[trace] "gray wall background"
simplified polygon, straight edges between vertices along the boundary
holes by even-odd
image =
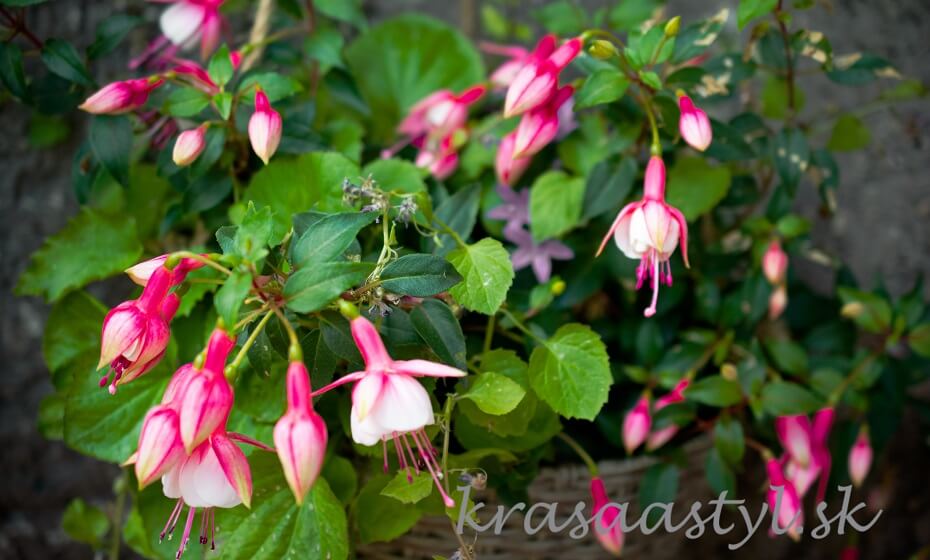
[[[34,426],[39,402],[51,389],[41,354],[41,334],[48,307],[37,299],[14,298],[11,291],[29,256],[47,236],[58,231],[77,210],[70,183],[71,158],[83,133],[85,118],[70,116],[73,129],[66,143],[49,150],[32,150],[25,139],[29,115],[20,107],[9,102],[0,108],[4,133],[0,135],[0,235],[2,276],[0,280],[0,336],[6,367],[0,379],[0,497],[0,558],[87,558],[90,548],[70,542],[59,527],[63,507],[75,496],[103,504],[110,497],[115,468],[78,455],[56,442],[44,442]],[[827,222],[816,218],[816,195],[809,184],[802,198],[802,209],[815,220],[814,245],[851,263],[857,277],[868,285],[881,277],[895,294],[908,290],[919,273],[930,274],[930,174],[927,170],[930,135],[930,102],[922,99],[867,116],[873,139],[867,151],[838,157],[842,175],[837,218]],[[832,0],[829,11],[821,7],[798,13],[794,24],[825,32],[837,53],[869,51],[890,59],[906,75],[930,83],[929,65],[930,3],[925,0]],[[897,558],[913,552],[913,544],[930,541],[930,501],[925,483],[929,460],[919,434],[908,423],[893,448],[891,464],[897,477],[889,492],[896,497],[884,523],[862,540],[868,558]],[[92,40],[95,25],[108,15],[128,9],[155,17],[160,7],[125,1],[56,0],[29,10],[29,25],[41,37],[61,36],[85,46]],[[376,19],[411,10],[434,15],[478,32],[480,1],[368,0],[366,10]],[[822,80],[802,79],[807,92],[805,113],[860,104],[874,97],[876,88],[841,88]],[[736,0],[669,0],[668,14],[682,13],[684,22],[731,7],[730,33],[735,33]],[[816,558],[832,553],[815,548],[791,549],[761,537],[752,551],[744,550],[737,557],[753,555],[769,558],[793,556]],[[98,70],[102,80],[122,76],[127,49],[119,49]],[[508,2],[508,12],[528,14],[543,1]],[[815,283],[823,279],[818,264],[792,263]],[[138,52],[155,28],[151,25],[132,36],[131,52]],[[726,552],[713,543],[701,542],[694,552],[714,555]],[[586,6],[600,6],[605,2],[579,2]]]

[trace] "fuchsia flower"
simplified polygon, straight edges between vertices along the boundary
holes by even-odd
[[[682,137],[689,145],[695,149],[703,152],[710,144],[712,140],[712,132],[711,125],[706,113],[702,110],[696,107],[688,96],[681,94],[679,98],[680,117],[679,124],[679,130]]]
[[[770,488],[767,493],[767,501],[770,509],[777,521],[777,526],[782,530],[786,530],[787,534],[795,541],[799,541],[803,522],[803,513],[799,496],[795,487],[791,481],[787,480],[783,474],[780,462],[773,458],[769,458],[766,464]]]
[[[672,285],[672,273],[669,258],[681,241],[683,262],[689,267],[687,248],[687,223],[682,213],[665,202],[665,166],[660,156],[653,156],[650,160],[645,173],[643,200],[629,204],[622,209],[603,239],[597,252],[599,256],[612,235],[620,250],[629,258],[641,260],[637,270],[637,290],[641,287],[646,279],[652,278],[653,294],[651,304],[644,312],[645,317],[652,317],[656,311],[660,280],[668,286]]]
[[[224,0],[167,0],[173,4],[162,13],[159,22],[163,35],[173,44],[183,49],[190,49],[199,42],[201,57],[205,59],[218,47],[223,21],[218,9]]]
[[[776,419],[775,428],[779,438],[786,452],[783,458],[785,476],[792,482],[799,497],[803,498],[815,481],[819,480],[817,503],[822,501],[825,494],[832,461],[827,440],[835,413],[833,409],[828,407],[818,411],[811,422],[804,416],[787,416]]]
[[[139,263],[129,268],[124,271],[130,278],[133,282],[141,286],[145,287],[155,271],[162,267],[167,260],[169,254],[165,254]],[[182,258],[172,271],[169,283],[171,287],[175,287],[183,282],[189,272],[196,269],[200,268],[205,265],[199,260],[191,258]]]
[[[287,374],[287,388],[288,410],[274,426],[274,442],[285,476],[298,504],[302,503],[303,499],[318,477],[324,461],[327,442],[327,431],[323,418],[312,409],[310,378],[305,365],[301,361],[290,362]]]
[[[459,161],[459,157],[456,151],[454,134],[451,134],[438,141],[430,141],[425,138],[420,140],[423,144],[416,158],[415,163],[418,167],[427,169],[437,180],[443,180],[449,177],[456,170]]]
[[[451,91],[445,89],[437,91],[416,103],[398,126],[397,131],[413,139],[426,135],[435,138],[446,136],[465,126],[467,120],[469,107],[483,96],[486,90],[485,85],[477,85],[469,88],[459,94],[455,94]]]
[[[627,414],[623,422],[622,435],[624,446],[628,454],[631,454],[645,441],[649,434],[652,421],[650,411],[650,405],[648,396],[644,394]]]
[[[621,512],[620,508],[610,503],[603,481],[598,477],[593,477],[590,486],[592,496],[594,515],[593,522],[597,524],[594,528],[594,534],[605,550],[615,557],[621,557],[624,540],[624,535],[621,524],[618,519]]]
[[[556,38],[552,35],[546,35],[537,44],[534,50],[527,58],[525,63],[513,78],[506,93],[504,109],[504,116],[508,118],[521,114],[544,105],[555,93],[560,72],[580,53],[582,42],[581,38],[572,38],[556,49]]]
[[[770,295],[768,308],[769,318],[774,320],[781,316],[785,309],[788,303],[788,296],[786,287],[782,284],[775,287],[775,288]]]
[[[172,157],[174,163],[180,167],[187,166],[191,164],[197,159],[204,149],[206,145],[205,136],[207,125],[205,124],[192,129],[186,130],[179,135],[174,147]]]
[[[502,184],[512,188],[529,166],[532,160],[531,156],[521,157],[514,157],[517,130],[504,136],[498,148],[495,159],[495,168],[498,180]]]
[[[849,474],[854,486],[858,488],[862,485],[870,469],[873,458],[873,451],[870,442],[867,428],[863,426],[860,430],[856,440],[850,451],[848,459],[848,466]]]
[[[159,78],[142,78],[110,83],[86,99],[79,107],[83,111],[94,114],[122,114],[143,106],[146,102],[151,91],[162,85],[163,80]]]
[[[215,328],[209,340],[203,366],[188,378],[183,388],[178,407],[180,437],[188,454],[203,442],[219,427],[225,424],[233,404],[233,390],[224,374],[226,360],[235,343],[234,339],[221,329]]]
[[[169,324],[180,303],[176,295],[167,293],[170,287],[171,272],[161,266],[155,271],[138,299],[127,301],[113,308],[104,319],[102,330],[101,354],[97,370],[108,364],[115,377],[109,387],[110,393],[115,393],[118,385],[127,383],[147,372],[155,366],[163,355],[170,337]],[[100,380],[100,387],[107,385],[110,372]]]
[[[646,449],[650,451],[660,448],[673,438],[677,434],[679,427],[673,423],[665,427],[654,431],[649,434],[646,444]],[[657,412],[669,405],[682,402],[685,400],[683,393],[686,388],[690,385],[690,380],[686,378],[681,380],[672,390],[671,392],[656,400],[654,410]]]
[[[140,489],[146,486],[163,475],[186,456],[183,444],[180,438],[179,422],[176,405],[170,401],[166,404],[163,399],[163,404],[157,405],[149,410],[145,416],[139,438],[138,446],[134,462],[135,473]]]
[[[762,259],[762,268],[765,276],[769,283],[776,286],[782,284],[785,280],[788,264],[788,255],[784,252],[778,239],[773,239],[770,243]]]
[[[508,57],[489,77],[490,81],[495,89],[505,89],[510,86],[520,69],[526,64],[530,56],[530,52],[525,48],[520,46],[502,45],[486,42],[479,43],[479,48],[485,52]]]
[[[573,95],[574,89],[571,85],[566,85],[556,91],[546,103],[526,112],[521,119],[517,129],[512,158],[521,158],[534,155],[555,139],[559,130],[559,110]]]
[[[467,375],[463,371],[441,364],[424,360],[393,360],[389,355],[374,325],[363,317],[357,317],[350,322],[352,335],[365,363],[365,370],[349,374],[314,393],[321,394],[346,383],[354,383],[350,421],[353,440],[357,443],[368,446],[383,442],[385,471],[387,467],[387,439],[393,439],[400,467],[406,470],[411,481],[410,464],[419,474],[420,462],[413,450],[417,449],[419,457],[432,477],[447,507],[454,507],[455,502],[445,492],[439,479],[441,472],[434,449],[423,427],[434,423],[433,407],[428,393],[415,377],[421,376],[444,377],[461,377]]]
[[[250,142],[254,152],[266,165],[277,149],[281,139],[282,131],[282,120],[280,114],[271,107],[267,95],[259,89],[255,96],[255,110],[248,123],[248,130]]]
[[[775,430],[782,445],[790,456],[792,461],[804,467],[809,465],[812,455],[812,441],[811,424],[806,415],[779,416],[775,421]]]

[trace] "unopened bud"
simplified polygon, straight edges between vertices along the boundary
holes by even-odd
[[[347,319],[351,321],[359,316],[359,312],[357,307],[352,303],[342,299],[339,299],[337,303],[340,313]]]
[[[601,39],[593,40],[588,48],[588,53],[593,57],[601,60],[605,60],[613,57],[619,54],[615,46],[611,42]]]
[[[720,374],[723,378],[729,381],[736,381],[738,376],[737,369],[733,364],[729,363],[724,363],[721,367]]]
[[[664,31],[665,36],[671,38],[677,36],[679,32],[680,26],[680,16],[675,16],[667,22],[665,26]]]
[[[552,295],[557,296],[561,295],[565,291],[566,287],[566,283],[562,280],[556,280],[551,283],[550,291]]]
[[[864,305],[860,302],[855,301],[845,304],[841,309],[841,315],[845,318],[851,319],[855,319],[862,315],[864,309]]]

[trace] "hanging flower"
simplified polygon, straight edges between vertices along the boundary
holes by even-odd
[[[169,255],[165,254],[139,263],[129,268],[124,271],[135,284],[145,287],[152,276],[158,269],[163,267]],[[188,273],[204,266],[204,263],[198,259],[185,257],[179,260],[177,265],[171,271],[171,276],[169,282],[170,287],[174,287],[180,285],[185,279]]]
[[[699,151],[705,151],[712,141],[712,130],[711,125],[706,113],[702,110],[696,107],[688,96],[681,94],[679,96],[680,119],[679,124],[679,130],[682,137],[690,146]]]
[[[150,92],[164,83],[162,79],[153,77],[114,82],[107,85],[86,99],[78,108],[86,112],[94,114],[120,114],[128,112],[143,106],[148,99]]]
[[[465,126],[467,120],[469,107],[480,99],[486,91],[486,86],[478,85],[467,89],[460,94],[456,94],[449,90],[439,90],[416,103],[398,126],[397,131],[411,139],[415,139],[423,136],[444,137]]]
[[[532,160],[531,156],[521,157],[514,157],[517,131],[514,131],[504,136],[499,144],[495,158],[495,169],[498,180],[501,184],[508,186],[513,186],[520,178],[529,166]]]
[[[215,328],[209,340],[203,366],[192,375],[186,383],[180,396],[179,410],[180,436],[186,450],[190,453],[205,440],[220,426],[225,424],[233,404],[233,390],[224,374],[226,360],[235,343],[234,339],[221,329]]]
[[[855,442],[850,451],[848,461],[848,466],[849,474],[854,486],[858,488],[862,485],[871,467],[873,456],[873,451],[870,442],[867,428],[863,427],[860,431]]]
[[[622,439],[626,450],[628,454],[632,454],[647,438],[651,428],[652,420],[650,412],[650,405],[648,396],[644,394],[627,414],[624,419],[622,430]]]
[[[310,379],[305,365],[298,360],[290,363],[287,373],[287,394],[288,408],[285,414],[277,422],[274,429],[274,442],[285,476],[298,504],[302,503],[303,499],[318,477],[324,461],[327,442],[326,426],[321,416],[314,411],[310,396],[311,392]]]
[[[811,424],[806,415],[789,415],[776,418],[775,423],[775,430],[782,445],[791,457],[792,461],[806,467],[810,462],[812,454],[811,448],[812,444]]]
[[[579,38],[570,39],[556,49],[554,35],[546,35],[541,39],[523,67],[517,72],[508,88],[505,99],[504,114],[507,118],[525,113],[543,105],[555,94],[560,72],[579,54],[583,41]]]
[[[619,517],[621,513],[620,508],[610,502],[602,479],[598,477],[593,477],[590,486],[592,496],[594,515],[592,521],[595,525],[594,534],[604,549],[616,557],[620,557],[624,542],[624,535]]]
[[[489,78],[491,83],[495,89],[502,90],[510,86],[520,69],[528,62],[531,53],[525,47],[509,45],[502,45],[486,42],[481,42],[478,47],[484,52],[508,57],[508,59],[496,68]]]
[[[189,166],[196,160],[203,151],[206,145],[205,136],[207,125],[205,124],[195,128],[184,131],[178,137],[174,146],[172,157],[175,164],[180,167]]]
[[[255,110],[250,119],[248,125],[249,140],[254,151],[266,166],[276,151],[280,142],[282,133],[282,120],[280,114],[271,107],[267,95],[259,89],[255,96]]]
[[[522,158],[534,155],[555,139],[559,130],[559,112],[561,107],[573,96],[574,89],[571,85],[566,85],[556,91],[546,103],[527,112],[523,115],[516,131],[516,135],[512,158]]]
[[[788,535],[795,541],[800,540],[801,530],[803,526],[803,512],[797,490],[791,481],[787,480],[783,474],[780,462],[776,459],[771,458],[767,460],[766,467],[769,477],[769,489],[767,493],[767,501],[771,512],[777,522],[777,526],[782,530],[786,530]]]

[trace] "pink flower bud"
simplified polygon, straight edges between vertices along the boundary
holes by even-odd
[[[479,48],[485,52],[508,57],[508,60],[501,64],[491,75],[489,79],[495,89],[505,89],[510,85],[518,72],[526,63],[530,56],[530,52],[525,48],[518,46],[501,45],[485,42],[479,43]]]
[[[282,120],[280,114],[271,107],[265,92],[258,90],[255,97],[255,111],[251,117],[248,126],[249,137],[251,145],[254,151],[266,165],[277,149],[281,139],[282,129]]]
[[[139,263],[129,268],[124,271],[130,278],[133,282],[141,286],[145,287],[154,272],[163,266],[169,256],[165,254]],[[191,258],[182,258],[175,268],[171,272],[169,283],[171,287],[177,286],[183,282],[190,271],[198,269],[205,265],[203,262],[197,259]]]
[[[778,285],[772,292],[769,297],[769,302],[768,311],[770,319],[774,320],[781,316],[788,304],[788,299],[787,288],[783,285]]]
[[[627,414],[624,420],[622,432],[622,437],[627,453],[630,454],[646,440],[651,428],[651,418],[648,397],[644,395]]]
[[[274,432],[274,442],[286,479],[294,494],[296,500],[299,505],[319,475],[325,456],[327,440],[327,433],[324,421],[313,409],[310,397],[311,389],[308,371],[302,362],[291,362],[287,374],[287,387],[288,409],[275,425]]]
[[[172,157],[175,164],[180,167],[188,166],[196,160],[202,152],[206,146],[205,135],[207,125],[201,125],[199,127],[182,132],[178,137],[174,146]]]
[[[712,130],[710,122],[705,112],[695,106],[689,97],[682,95],[679,98],[680,117],[679,126],[680,133],[683,139],[692,147],[697,150],[702,151],[706,150],[712,140]]]
[[[500,183],[509,186],[513,186],[519,179],[529,166],[532,160],[532,157],[527,157],[513,158],[516,132],[512,132],[504,136],[498,148],[495,160],[495,169]]]
[[[590,486],[592,496],[594,516],[592,520],[594,534],[604,549],[613,556],[620,558],[624,542],[624,535],[620,519],[621,509],[616,505],[611,505],[602,479],[598,477],[593,477]]]
[[[227,333],[220,329],[215,329],[209,341],[202,371],[193,375],[187,383],[180,400],[179,413],[181,439],[188,453],[204,441],[219,427],[225,423],[233,404],[233,390],[224,375],[224,366],[228,355],[234,345],[234,341]]]
[[[94,114],[119,114],[128,112],[144,105],[148,98],[150,92],[162,84],[164,80],[143,78],[117,82],[108,84],[85,100],[78,108],[86,112]]]
[[[863,427],[860,431],[856,440],[850,451],[848,461],[848,468],[850,477],[855,487],[860,487],[864,481],[869,472],[873,458],[873,451],[871,446],[867,429]]]
[[[483,96],[486,90],[485,85],[478,85],[470,88],[457,95],[446,89],[437,91],[416,103],[409,111],[407,115],[397,128],[398,132],[412,138],[417,138],[425,135],[433,139],[444,137],[449,135],[466,125],[469,107]]]
[[[419,167],[428,169],[433,176],[439,180],[443,180],[452,175],[458,166],[459,158],[454,146],[454,135],[451,134],[437,142],[427,141],[421,148],[414,163]]]
[[[661,447],[669,441],[677,434],[679,427],[673,423],[665,427],[651,432],[646,443],[646,450],[652,451]],[[658,399],[655,404],[655,411],[657,412],[669,405],[685,401],[683,393],[685,389],[689,386],[690,380],[686,378],[682,380],[675,386],[671,392]]]
[[[779,416],[775,421],[775,429],[780,442],[790,456],[791,460],[806,468],[810,463],[812,455],[812,437],[810,420],[804,415]]]
[[[778,286],[784,282],[788,265],[788,255],[783,251],[780,243],[777,239],[773,239],[769,245],[762,259],[762,267],[764,275],[770,284]]]
[[[572,96],[574,89],[569,84],[559,89],[547,103],[524,114],[517,128],[514,149],[513,157],[520,158],[534,155],[551,142],[557,135],[559,128],[558,109]]]
[[[180,436],[178,416],[177,412],[169,406],[163,405],[158,405],[149,410],[144,420],[140,434],[135,469],[140,489],[146,486],[163,475],[185,456],[184,449]]]
[[[779,529],[786,530],[789,537],[796,541],[800,540],[801,530],[803,523],[803,512],[798,494],[794,485],[783,476],[780,462],[773,458],[767,461],[766,466],[769,477],[769,483],[770,487],[767,493],[767,500],[769,508],[776,520]]]

